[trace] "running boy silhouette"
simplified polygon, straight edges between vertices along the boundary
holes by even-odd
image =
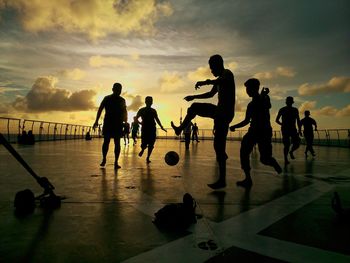
[[[199,129],[197,125],[197,123],[194,123],[193,127],[192,125],[192,143],[195,139],[197,143],[198,141],[199,143],[198,137],[198,133]]]
[[[284,157],[285,165],[289,165],[288,156],[288,152],[289,152],[291,159],[295,159],[293,152],[300,147],[300,140],[299,133],[301,136],[301,124],[299,116],[299,112],[297,108],[291,106],[294,102],[293,97],[288,96],[286,99],[286,106],[280,109],[276,118],[276,122],[281,126],[282,135],[282,139],[284,146]],[[296,126],[295,126],[297,122],[298,130],[297,132]],[[291,142],[293,147],[290,149]]]
[[[275,169],[277,173],[281,173],[282,169],[277,162],[272,156],[272,146],[271,142],[272,136],[272,128],[270,122],[270,115],[269,110],[271,107],[270,99],[268,95],[269,90],[265,87],[259,95],[259,89],[260,83],[258,79],[252,78],[244,82],[248,96],[252,98],[252,101],[248,104],[245,117],[243,121],[230,127],[230,131],[235,131],[235,129],[243,127],[251,123],[247,133],[244,135],[241,143],[240,154],[241,167],[245,174],[245,179],[237,182],[237,186],[248,187],[252,187],[252,181],[250,173],[251,168],[249,158],[255,144],[258,144],[260,155],[260,160],[263,164],[271,166]]]
[[[141,150],[139,154],[140,158],[143,154],[145,149],[148,148],[148,151],[146,161],[147,163],[151,163],[150,158],[156,139],[156,121],[163,131],[167,132],[167,130],[163,128],[163,127],[158,117],[156,109],[150,108],[153,103],[153,98],[150,96],[146,96],[145,101],[146,107],[142,108],[138,111],[136,116],[136,120],[141,117],[142,121],[141,136]]]
[[[117,169],[121,168],[118,163],[120,152],[120,139],[122,135],[123,129],[123,122],[127,122],[127,112],[126,108],[125,99],[120,96],[122,88],[122,85],[119,83],[115,83],[112,90],[113,94],[106,96],[102,101],[98,110],[95,122],[93,125],[93,129],[99,127],[98,121],[104,108],[105,109],[104,124],[103,123],[102,133],[104,137],[104,141],[102,147],[102,152],[103,158],[100,166],[105,166],[106,162],[106,157],[108,152],[110,140],[112,138],[114,139],[115,149],[114,151],[115,155],[115,159],[114,168]]]
[[[125,123],[124,121],[123,128],[123,133],[124,145],[129,144],[129,140],[130,128],[130,124],[126,121]]]
[[[136,145],[137,141],[137,137],[139,130],[139,126],[140,126],[139,122],[136,117],[135,115],[134,120],[131,125],[131,130],[133,142],[133,145]]]
[[[186,116],[180,126],[176,127],[172,121],[171,123],[172,127],[177,135],[180,135],[181,131],[198,115],[202,117],[212,118],[214,121],[215,136],[214,134],[214,147],[216,154],[216,159],[219,165],[219,177],[218,181],[212,184],[208,184],[209,187],[213,189],[218,189],[226,186],[226,162],[227,158],[226,149],[226,141],[229,125],[234,116],[235,98],[235,88],[234,75],[229,69],[225,69],[223,58],[219,55],[212,55],[209,60],[209,66],[213,75],[218,78],[212,80],[208,79],[204,81],[198,81],[195,86],[195,89],[199,89],[201,86],[208,85],[212,85],[212,89],[208,92],[202,94],[186,96],[184,99],[187,101],[191,101],[195,99],[204,99],[211,98],[218,94],[218,104],[216,105],[208,103],[194,103],[188,108]]]
[[[317,131],[317,125],[316,121],[312,118],[310,116],[310,111],[306,110],[304,113],[305,116],[306,117],[301,120],[301,126],[303,126],[303,132],[306,143],[305,156],[307,159],[307,154],[309,150],[312,156],[315,156],[315,153],[313,147],[314,131],[313,126],[315,126],[315,131]]]

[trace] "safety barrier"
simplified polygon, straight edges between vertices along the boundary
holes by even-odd
[[[85,139],[86,132],[90,132],[91,137],[96,137],[101,135],[101,131],[100,127],[94,131],[91,126],[54,122],[42,121],[38,120],[22,119],[14,118],[0,117],[0,131],[5,137],[9,142],[17,142],[23,131],[27,132],[32,131],[35,141],[49,141],[62,140],[81,139]]]
[[[90,132],[91,137],[101,137],[101,124],[96,130],[92,130],[92,126],[54,122],[36,120],[0,117],[0,131],[9,142],[18,142],[18,139],[22,132],[31,130],[35,137],[35,141],[48,141],[59,140],[84,139],[87,132]],[[344,147],[350,147],[350,129],[322,129],[314,132],[314,145],[318,145]],[[167,128],[167,133],[157,128],[157,137],[163,139],[182,139],[182,136],[176,136],[172,128]],[[200,140],[212,140],[214,136],[213,130],[209,129],[199,129],[198,136]],[[240,141],[248,130],[237,130],[234,132],[229,131],[226,139]],[[273,134],[272,141],[282,143],[282,138],[281,131],[274,129]],[[302,137],[301,143],[305,144],[304,138]]]

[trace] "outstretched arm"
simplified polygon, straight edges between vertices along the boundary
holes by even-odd
[[[243,121],[232,126],[230,128],[231,131],[235,131],[235,129],[243,127],[249,124],[251,119],[251,111],[249,107],[248,106],[246,113],[245,119]]]
[[[194,99],[204,99],[213,97],[218,91],[216,86],[214,85],[212,89],[208,92],[202,94],[196,95],[190,95],[185,97],[184,99],[187,101],[192,101]]]

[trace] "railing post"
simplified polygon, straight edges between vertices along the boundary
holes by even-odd
[[[48,126],[47,137],[48,142],[50,139],[50,127],[51,123],[48,123]]]
[[[9,143],[10,141],[10,119],[8,119],[7,126],[7,136]]]
[[[41,139],[43,128],[43,122],[40,122],[39,133],[39,141],[41,141]]]

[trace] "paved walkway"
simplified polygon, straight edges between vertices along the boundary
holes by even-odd
[[[350,207],[350,149],[341,148],[315,147],[317,158],[304,160],[303,147],[296,152],[296,157],[282,175],[276,175],[272,169],[259,163],[259,153],[252,153],[252,175],[254,184],[250,191],[235,186],[235,182],[243,178],[239,162],[239,142],[228,142],[227,151],[229,156],[228,165],[227,187],[220,191],[212,191],[206,185],[216,180],[218,171],[211,140],[192,144],[189,151],[185,151],[184,144],[174,140],[158,140],[150,164],[146,164],[145,157],[138,157],[139,146],[123,146],[120,160],[121,170],[113,171],[113,143],[105,170],[99,167],[102,139],[90,141],[82,140],[38,143],[34,146],[14,146],[39,175],[48,177],[56,188],[55,193],[66,197],[60,208],[50,213],[38,207],[33,214],[22,218],[16,217],[13,212],[13,199],[17,191],[28,188],[39,194],[42,190],[13,157],[8,154],[4,147],[0,147],[0,262],[207,262],[240,262],[244,260],[253,262],[350,262],[350,221],[340,221],[330,207],[330,201],[334,190],[338,191],[345,206]],[[185,191],[191,193],[198,203],[197,213],[204,216],[187,231],[171,233],[159,231],[152,223],[153,214],[166,203],[180,202]],[[175,149],[180,155],[180,163],[173,168],[164,163],[164,153]],[[282,163],[282,145],[274,144],[274,156]]]

